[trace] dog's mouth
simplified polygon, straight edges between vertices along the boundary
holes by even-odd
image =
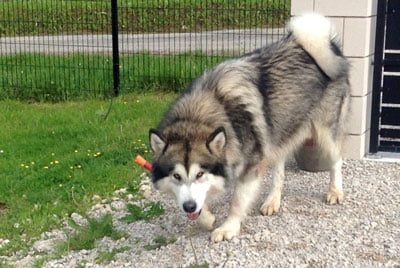
[[[201,213],[201,209],[199,212],[193,213],[187,213],[187,217],[191,220],[197,220]]]

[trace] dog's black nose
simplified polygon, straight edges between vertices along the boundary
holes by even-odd
[[[196,209],[196,203],[194,201],[190,200],[191,201],[187,201],[183,203],[183,208],[185,212],[190,213],[194,212]]]

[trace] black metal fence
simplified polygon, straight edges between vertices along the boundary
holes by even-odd
[[[279,39],[284,33],[284,26],[290,14],[290,0],[244,0],[173,0],[169,1],[151,0],[39,0],[31,1],[9,0],[0,2],[0,99],[13,98],[39,100],[61,100],[113,95],[115,91],[126,92],[151,88],[158,88],[172,90],[180,90],[193,78],[226,57],[233,57]]]

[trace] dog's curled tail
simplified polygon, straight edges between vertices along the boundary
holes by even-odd
[[[344,58],[339,49],[332,26],[328,19],[321,15],[314,13],[310,13],[292,19],[288,25],[289,30],[293,35],[297,43],[313,57],[313,58],[326,75],[333,79],[337,78],[341,74],[347,72],[348,66],[346,59]]]

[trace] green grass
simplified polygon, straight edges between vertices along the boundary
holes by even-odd
[[[88,55],[77,54],[71,55],[18,54],[20,55],[0,56],[0,99],[16,99],[36,101],[58,101],[86,99],[111,95],[112,91],[112,61],[110,56],[92,54]],[[121,83],[120,90],[122,94],[158,88],[178,91],[186,87],[187,83],[206,69],[211,67],[226,58],[222,56],[207,56],[196,54],[169,55],[161,56],[146,54],[142,54],[121,57],[120,62]]]
[[[167,1],[151,0],[147,1],[141,0],[119,0],[119,27],[122,32],[133,33],[160,32],[183,32],[232,28],[243,28],[273,26],[282,26],[290,15],[290,0],[265,0],[261,1],[253,0],[211,0],[207,1],[195,0],[175,0]],[[63,34],[96,33],[111,33],[111,1],[107,0],[86,1],[82,0],[9,0],[0,2],[0,36],[44,35]]]
[[[115,255],[129,250],[131,248],[126,246],[124,247],[113,249],[110,253],[110,251],[99,252],[97,257],[96,258],[96,263],[100,264],[103,263],[107,263],[115,259]]]
[[[204,263],[200,264],[192,264],[186,267],[187,268],[208,268],[209,266],[209,264],[207,263]]]
[[[34,262],[32,266],[32,268],[41,268],[43,267],[45,262],[49,260],[49,256],[42,256],[38,258],[34,261]]]
[[[3,268],[14,268],[14,265],[8,264],[10,263],[2,262],[0,259],[0,267]]]
[[[67,238],[67,241],[60,246],[60,252],[68,252],[72,250],[93,249],[97,240],[104,237],[109,237],[113,239],[113,240],[117,240],[125,236],[123,233],[118,231],[114,229],[112,221],[112,216],[109,214],[97,220],[95,219],[88,219],[88,225],[78,228],[77,233],[72,236]]]
[[[175,243],[177,239],[174,237],[166,237],[162,235],[160,235],[153,239],[152,243],[144,246],[144,249],[148,251],[158,249],[169,244],[171,244]]]
[[[165,211],[161,204],[159,202],[155,203],[154,202],[150,202],[143,207],[140,207],[136,205],[132,204],[128,204],[127,208],[129,213],[129,214],[121,219],[123,221],[127,223],[131,223],[135,221],[143,220],[148,221],[156,217],[163,215]]]
[[[89,261],[84,259],[82,260],[80,260],[77,267],[80,268],[85,268],[87,264]]]
[[[12,240],[8,245],[0,249],[0,255],[7,254],[26,245],[23,239],[29,240],[50,228],[58,226],[64,217],[76,212],[84,214],[91,205],[91,199],[94,194],[106,197],[118,188],[127,187],[134,195],[138,189],[139,175],[144,171],[132,162],[133,157],[139,153],[150,159],[149,150],[147,144],[148,128],[155,126],[164,111],[176,95],[172,93],[153,92],[144,94],[136,93],[123,96],[114,100],[111,112],[105,121],[103,115],[109,106],[109,101],[97,100],[51,104],[47,103],[29,104],[10,100],[0,101],[0,203],[4,204],[0,209],[0,238]]]

